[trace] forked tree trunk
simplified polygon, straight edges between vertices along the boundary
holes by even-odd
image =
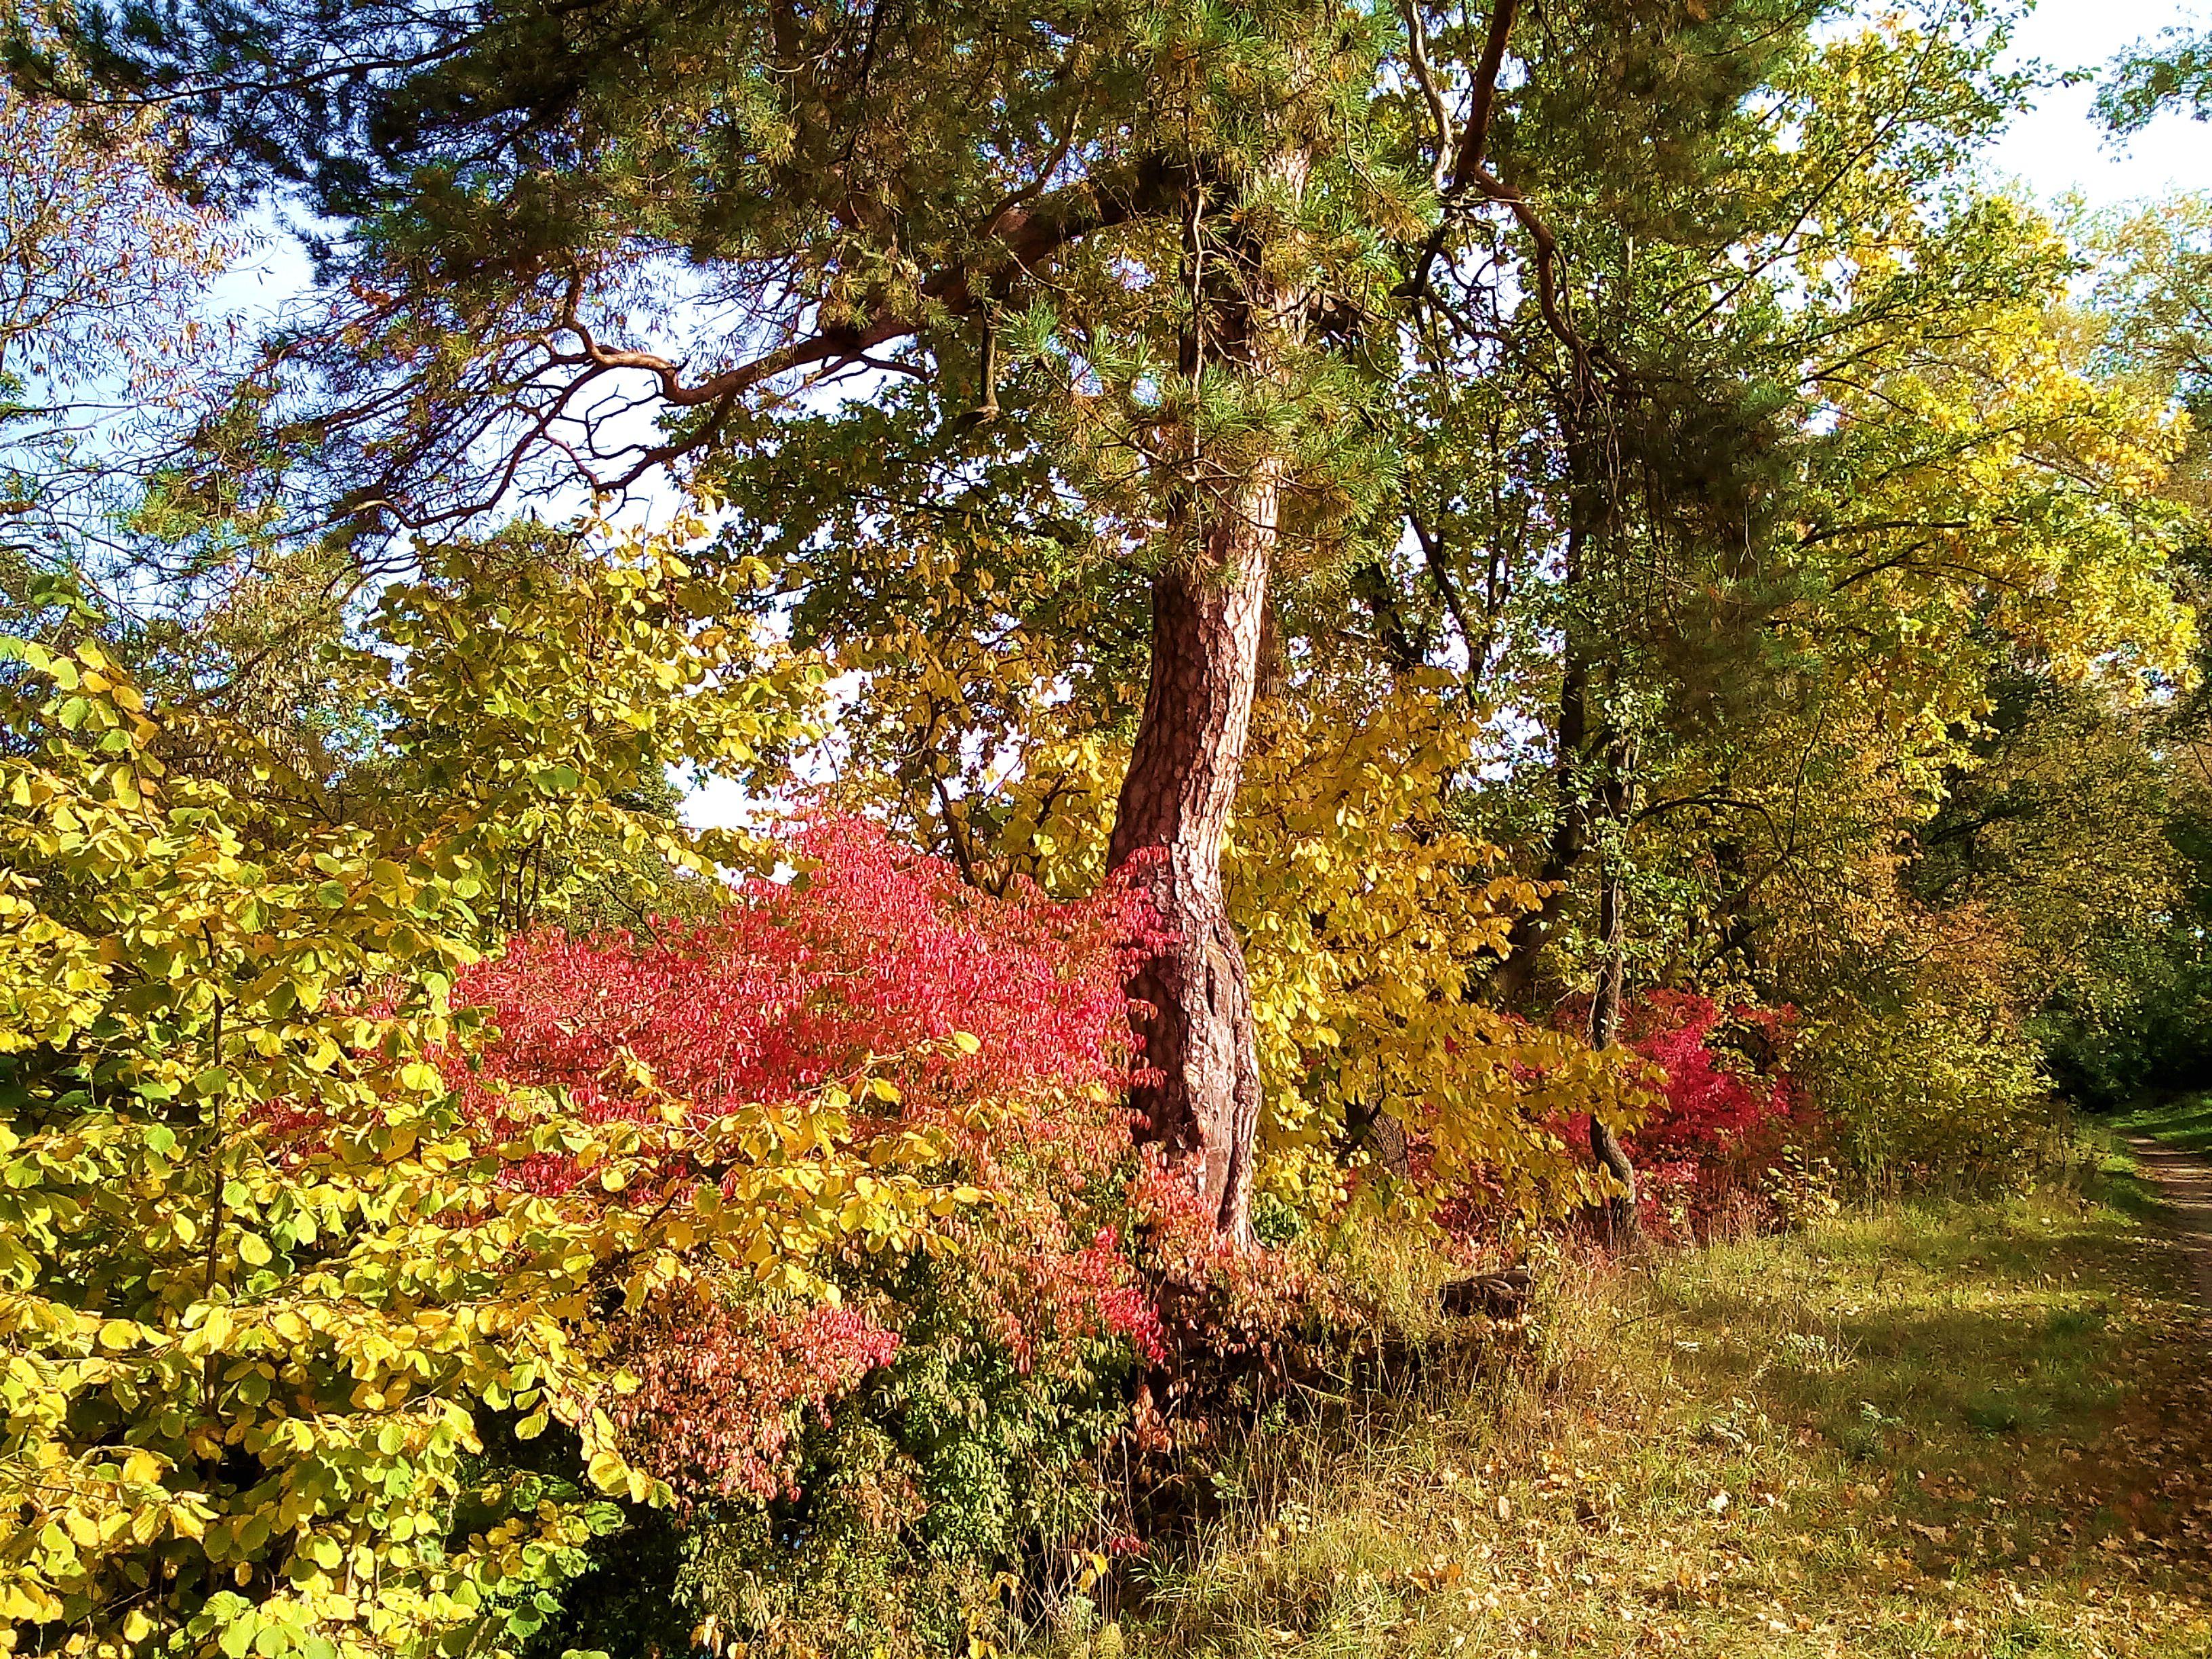
[[[1129,988],[1152,1011],[1140,1023],[1152,1080],[1133,1093],[1150,1139],[1163,1145],[1224,1236],[1249,1241],[1253,1153],[1261,1102],[1251,1000],[1243,951],[1225,912],[1220,855],[1238,783],[1255,690],[1282,470],[1268,465],[1224,506],[1206,538],[1203,565],[1165,570],[1153,582],[1151,668],[1146,704],[1120,800],[1109,861],[1116,869],[1140,853],[1158,849],[1144,882],[1175,943],[1139,969]]]

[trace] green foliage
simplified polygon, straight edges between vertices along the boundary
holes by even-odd
[[[2212,40],[2177,25],[2162,31],[2155,46],[2146,40],[2114,59],[2097,94],[2096,112],[2115,133],[2125,135],[2139,132],[2161,112],[2185,111],[2198,122],[2212,118]]]
[[[921,1655],[963,1648],[970,1632],[989,1637],[1037,1618],[1059,1596],[1056,1578],[1071,1558],[1097,1545],[1123,1495],[1114,1488],[1103,1454],[1126,1431],[1135,1361],[1127,1343],[1110,1335],[1049,1341],[1042,1353],[1007,1336],[1010,1321],[1029,1317],[963,1260],[943,1258],[906,1264],[898,1280],[878,1287],[893,1298],[902,1340],[894,1360],[806,1437],[799,1498],[758,1510],[701,1514],[671,1587],[690,1617],[764,1655]],[[611,1627],[591,1634],[596,1644],[635,1646],[632,1633]],[[1024,1572],[1045,1575],[1042,1586],[1022,1586]]]
[[[1954,1186],[2009,1188],[2033,1177],[2051,1133],[2052,1116],[2039,1048],[2004,1012],[1965,1000],[1945,1002],[1933,980],[1913,986],[1910,1002],[1852,1011],[1825,1031],[1802,1066],[1803,1082],[1827,1121],[1829,1139],[1863,1183],[1890,1192]]]
[[[640,1119],[586,1127],[550,1096],[510,1093],[499,1122],[466,1115],[447,1093],[438,1060],[476,1036],[478,1014],[453,1006],[453,975],[476,957],[518,819],[538,847],[566,836],[571,882],[648,848],[696,869],[712,845],[629,814],[617,798],[687,751],[739,763],[772,737],[792,688],[782,666],[750,677],[736,647],[682,608],[705,592],[665,544],[539,582],[506,615],[459,611],[430,583],[393,595],[385,624],[413,645],[378,763],[422,781],[382,822],[319,818],[306,810],[323,781],[285,773],[249,735],[145,700],[92,639],[67,652],[18,641],[12,750],[0,763],[6,878],[0,923],[0,1151],[5,1157],[0,1317],[6,1350],[0,1493],[20,1522],[0,1555],[0,1612],[42,1647],[86,1652],[378,1654],[461,1644],[505,1649],[544,1621],[546,1593],[583,1567],[582,1546],[613,1520],[599,1491],[644,1502],[660,1489],[622,1457],[602,1407],[617,1380],[605,1313],[719,1260],[798,1288],[821,1283],[806,1256],[841,1226],[821,1202],[870,1169],[887,1243],[914,1243],[938,1198],[900,1171],[896,1148],[853,1151],[836,1089],[800,1106],[704,1117],[660,1095]],[[551,1471],[488,1454],[487,1421],[506,1415],[519,1442],[564,1425],[574,1450]],[[509,1179],[522,1159],[571,1158],[593,1178],[554,1195]],[[233,763],[230,780],[165,763],[204,744]],[[671,1164],[732,1173],[643,1196]]]
[[[418,575],[380,592],[360,646],[328,639],[284,641],[314,652],[339,708],[358,709],[345,730],[302,748],[293,720],[241,699],[257,744],[207,757],[215,766],[244,764],[239,785],[280,833],[321,817],[356,823],[389,846],[438,845],[472,861],[477,884],[465,890],[484,941],[545,919],[637,919],[652,908],[680,908],[684,890],[710,889],[714,867],[749,862],[742,837],[685,831],[672,815],[672,769],[743,779],[806,730],[801,718],[817,675],[724,620],[758,568],[738,559],[702,575],[673,550],[699,527],[687,520],[652,540],[518,528],[488,542],[423,549]],[[229,606],[232,617],[252,604],[255,577]]]
[[[2139,1103],[2111,1120],[2114,1127],[2156,1138],[2174,1146],[2200,1153],[2212,1152],[2212,1100],[2202,1092],[2190,1092],[2154,1103]]]

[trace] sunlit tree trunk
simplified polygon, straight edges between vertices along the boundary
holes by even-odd
[[[1261,1104],[1252,1002],[1243,951],[1226,912],[1220,866],[1260,678],[1267,594],[1288,467],[1280,453],[1204,454],[1195,440],[1176,556],[1154,580],[1152,594],[1152,655],[1146,703],[1119,803],[1109,857],[1113,868],[1148,854],[1145,881],[1174,943],[1137,970],[1130,991],[1151,1011],[1139,1021],[1150,1079],[1133,1092],[1149,1137],[1164,1147],[1224,1235],[1249,1243],[1254,1157]],[[1183,367],[1195,383],[1211,374],[1238,376],[1265,395],[1283,390],[1284,349],[1299,330],[1305,300],[1270,278],[1258,239],[1234,228],[1217,244],[1203,240],[1204,193],[1196,195],[1188,216],[1194,324],[1183,344]],[[1275,184],[1302,191],[1311,153],[1294,148],[1277,159]]]
[[[1221,1231],[1241,1239],[1248,1236],[1253,1152],[1261,1100],[1250,994],[1242,949],[1225,912],[1220,855],[1237,790],[1255,689],[1281,473],[1273,467],[1249,484],[1206,537],[1207,567],[1164,571],[1153,584],[1151,670],[1146,706],[1121,798],[1110,859],[1117,867],[1144,850],[1156,849],[1146,884],[1176,943],[1139,969],[1130,988],[1152,1011],[1141,1024],[1152,1080],[1135,1092],[1151,1134],[1188,1175]]]

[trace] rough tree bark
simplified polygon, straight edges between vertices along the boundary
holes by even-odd
[[[1254,1152],[1261,1103],[1253,1012],[1243,955],[1225,908],[1219,859],[1238,784],[1261,667],[1269,582],[1288,468],[1280,453],[1200,456],[1193,444],[1191,477],[1176,532],[1183,546],[1152,582],[1151,661],[1146,702],[1118,805],[1109,867],[1152,854],[1143,880],[1174,944],[1135,972],[1130,994],[1152,1011],[1139,1022],[1152,1080],[1133,1092],[1148,1137],[1164,1146],[1224,1236],[1249,1243]],[[1297,335],[1308,299],[1268,277],[1264,248],[1239,232],[1212,249],[1199,236],[1206,199],[1196,195],[1188,214],[1193,324],[1183,344],[1183,368],[1195,378],[1224,372],[1282,391],[1284,349]],[[1301,194],[1312,153],[1295,145],[1275,160],[1275,182]]]
[[[1273,466],[1250,483],[1207,537],[1208,567],[1164,571],[1153,583],[1151,667],[1146,706],[1122,790],[1109,857],[1117,868],[1141,852],[1158,848],[1146,884],[1176,943],[1137,971],[1130,992],[1152,1011],[1139,1024],[1153,1080],[1134,1092],[1150,1133],[1187,1174],[1221,1231],[1241,1240],[1248,1237],[1253,1151],[1261,1099],[1251,1002],[1243,957],[1225,908],[1219,860],[1236,793],[1257,681],[1267,583],[1274,540],[1281,470]]]

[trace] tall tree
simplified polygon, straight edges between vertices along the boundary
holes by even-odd
[[[1127,755],[1099,865],[1139,861],[1177,943],[1138,975],[1150,1026],[1146,1112],[1224,1230],[1246,1231],[1263,1042],[1223,864],[1255,707],[1273,742],[1325,709],[1397,720],[1445,673],[1455,684],[1436,799],[1396,820],[1415,845],[1447,809],[1521,842],[1546,885],[1510,931],[1491,990],[1520,1006],[1589,965],[1583,908],[1595,896],[1632,968],[1635,843],[1701,825],[1728,846],[1734,949],[1751,949],[1781,763],[1771,736],[1856,681],[1908,724],[1969,718],[1979,684],[1928,644],[1962,623],[2077,655],[2158,612],[2164,590],[2096,489],[2067,490],[2045,460],[2097,424],[2027,342],[2064,256],[2011,210],[1941,186],[2018,89],[1989,68],[2002,39],[1970,16],[1833,34],[1813,0],[1461,14],[1416,5],[1387,21],[1322,0],[1251,0],[1225,8],[939,6],[525,0],[444,9],[351,0],[306,24],[284,8],[87,0],[58,52],[18,48],[19,66],[67,94],[161,102],[211,185],[295,193],[324,236],[319,299],[198,429],[210,479],[258,470],[276,501],[310,474],[335,536],[369,562],[394,536],[584,485],[619,495],[672,468],[730,508],[729,551],[766,557],[769,592],[801,641],[875,653],[869,689],[915,716],[854,723],[917,828],[987,884],[1012,866],[1000,839],[1060,836],[1101,756]],[[994,744],[1064,699],[1071,781],[1038,779],[1001,811],[986,784],[1040,759]],[[1526,722],[1541,789],[1473,789],[1487,697]],[[1999,314],[2018,354],[1961,352]]]
[[[1381,447],[1361,445],[1360,326],[1388,287],[1377,242],[1413,230],[1413,206],[1368,137],[1376,41],[1364,15],[1333,0],[1267,0],[1174,15],[1138,7],[825,4],[526,3],[439,14],[364,0],[305,19],[286,8],[88,6],[66,31],[70,58],[101,84],[168,100],[206,182],[298,192],[319,222],[323,308],[270,343],[255,374],[200,430],[217,468],[275,455],[272,480],[311,467],[334,528],[373,557],[379,539],[581,483],[604,494],[644,485],[653,473],[775,451],[791,421],[828,421],[848,468],[884,480],[872,410],[837,401],[887,378],[915,383],[891,407],[894,446],[942,473],[1010,456],[1078,501],[1091,554],[1132,561],[1151,585],[1151,670],[1113,848],[1116,864],[1139,859],[1177,944],[1140,971],[1152,1069],[1141,1103],[1226,1231],[1245,1233],[1258,1083],[1242,951],[1221,903],[1220,852],[1259,677],[1269,582],[1286,549],[1328,544],[1376,492]],[[738,498],[744,518],[777,526],[789,502]]]
[[[147,460],[145,412],[175,406],[211,365],[206,347],[218,333],[199,311],[208,283],[246,245],[235,225],[163,187],[161,152],[150,142],[143,114],[80,120],[70,112],[0,87],[0,556],[10,574],[86,565],[98,550],[125,540],[122,524],[143,483],[125,462]]]

